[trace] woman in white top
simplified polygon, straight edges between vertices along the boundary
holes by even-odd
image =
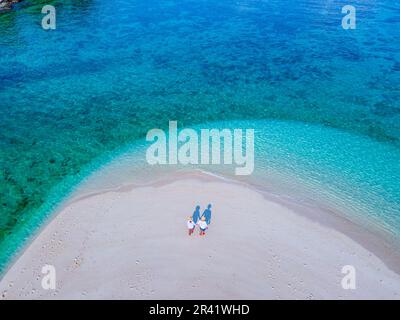
[[[200,229],[200,236],[201,236],[205,235],[205,231],[206,231],[208,227],[206,222],[206,218],[204,216],[200,219],[202,220],[199,220],[198,224]]]
[[[195,229],[195,223],[193,221],[192,217],[189,217],[188,222],[187,220],[188,233],[190,237],[193,233]]]

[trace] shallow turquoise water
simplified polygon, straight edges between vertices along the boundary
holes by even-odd
[[[225,129],[250,128],[255,129],[255,159],[254,174],[247,176],[235,176],[235,169],[242,165],[206,165],[184,166],[179,165],[149,166],[146,160],[146,150],[151,143],[143,140],[136,141],[133,145],[123,149],[118,155],[105,162],[79,185],[77,191],[78,196],[89,193],[112,189],[125,185],[139,185],[156,179],[177,170],[196,168],[225,177],[250,183],[271,194],[305,204],[336,212],[385,236],[391,235],[400,240],[400,189],[398,181],[400,169],[400,149],[387,144],[380,143],[370,138],[323,126],[290,121],[266,120],[228,120],[230,121],[209,122],[193,126],[200,136],[200,129],[205,128]]]
[[[142,138],[150,128],[167,126],[169,120],[177,120],[184,126],[211,121],[242,119],[266,119],[295,120],[304,125],[297,138],[290,135],[259,163],[266,166],[273,160],[283,168],[302,167],[304,179],[336,189],[350,190],[331,198],[333,202],[351,201],[382,210],[365,210],[400,231],[398,220],[400,201],[399,190],[400,104],[400,2],[387,0],[377,1],[351,1],[358,10],[357,30],[341,29],[341,7],[347,3],[343,1],[297,0],[284,1],[197,1],[116,0],[50,1],[57,9],[57,31],[46,32],[40,28],[41,6],[50,2],[30,0],[18,5],[14,11],[0,15],[0,270],[16,246],[15,231],[39,224],[39,210],[47,211],[61,199],[76,182],[90,171],[92,161],[104,156],[112,156],[120,148]],[[338,128],[354,137],[329,140],[323,126]],[[322,131],[316,130],[311,140],[303,141],[311,123],[319,125]],[[314,143],[316,151],[323,141],[328,145],[325,152],[311,153]],[[269,136],[272,145],[280,137]],[[336,175],[339,181],[324,181]],[[286,147],[292,156],[287,158]]]

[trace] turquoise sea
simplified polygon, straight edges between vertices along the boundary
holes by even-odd
[[[177,120],[182,127],[197,126],[252,127],[256,129],[256,177],[258,181],[275,179],[282,188],[293,187],[293,193],[345,211],[349,217],[400,238],[400,0],[355,0],[350,3],[357,8],[357,29],[345,31],[341,26],[342,8],[348,1],[326,0],[218,0],[113,0],[25,0],[7,12],[0,13],[0,270],[5,268],[13,254],[78,183],[105,163],[132,151],[151,128],[167,128],[169,120]],[[57,30],[46,31],[41,28],[41,7],[46,4],[53,4],[57,11]]]

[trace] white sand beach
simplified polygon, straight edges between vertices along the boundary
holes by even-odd
[[[68,203],[43,229],[9,269],[0,282],[0,299],[214,299],[400,299],[400,277],[395,267],[400,265],[398,256],[381,242],[344,219],[310,208],[297,209],[272,200],[245,184],[229,182],[197,173],[191,175],[171,177],[166,181],[143,187],[124,187],[114,190],[85,196]],[[212,223],[205,237],[199,237],[197,228],[194,237],[187,236],[186,220],[198,203],[204,209],[209,202],[213,205]],[[40,272],[46,263],[56,268],[56,290],[44,290],[40,284],[44,275]],[[346,264],[356,268],[356,290],[344,290],[340,282],[344,276],[341,271]]]

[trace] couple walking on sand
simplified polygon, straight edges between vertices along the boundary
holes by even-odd
[[[208,228],[209,223],[210,225],[211,219],[211,204],[209,204],[200,217],[200,206],[196,206],[195,210],[193,214],[188,220],[187,224],[188,228],[188,233],[190,237],[194,232],[197,223],[198,227],[199,225],[200,231],[199,235],[201,236],[205,235],[205,232]]]

